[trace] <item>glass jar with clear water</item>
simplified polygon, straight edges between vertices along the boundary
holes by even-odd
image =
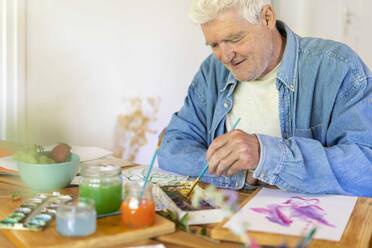
[[[86,236],[91,234],[95,232],[96,228],[96,213],[94,203],[91,199],[80,198],[75,201],[65,202],[60,205],[57,210],[56,217],[56,224],[57,232],[63,236],[76,237]]]
[[[122,199],[122,188],[121,167],[114,165],[96,165],[82,164],[80,172],[81,176],[79,188],[79,193],[80,197],[88,198],[94,200],[96,210],[98,215],[110,213],[118,211],[120,207]]]

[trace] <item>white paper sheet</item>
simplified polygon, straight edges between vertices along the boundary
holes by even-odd
[[[162,170],[158,168],[153,168],[150,176],[148,180],[159,185],[174,185],[180,182],[189,180],[187,176],[183,176],[178,174]],[[122,173],[123,183],[132,181],[141,182],[144,180],[144,179],[148,169],[148,166],[135,166],[137,167],[130,168],[122,171]]]
[[[11,156],[7,156],[9,157],[4,157],[0,158],[0,167],[2,167],[9,170],[18,171],[18,169],[16,161],[13,160]]]
[[[85,146],[70,145],[72,149],[71,150],[72,153],[78,154],[80,158],[80,162],[88,161],[104,157],[104,156],[111,155],[113,151],[109,151],[102,148],[97,147]],[[51,145],[44,148],[47,152],[48,150],[52,150],[55,145]]]
[[[314,226],[318,227],[314,238],[336,241],[340,240],[358,198],[356,197],[333,195],[326,195],[322,196],[316,195],[307,195],[289,192],[273,189],[264,188],[255,196],[224,225],[225,228],[233,228],[248,222],[248,230],[299,236],[303,235]]]
[[[72,145],[72,152],[78,154],[81,162],[97,159],[112,154],[112,151],[110,151],[97,147],[80,146]]]

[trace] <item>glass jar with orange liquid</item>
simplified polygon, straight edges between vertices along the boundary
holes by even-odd
[[[155,203],[153,199],[152,192],[152,187],[151,183],[148,183],[144,190],[143,194],[141,196],[142,188],[143,184],[137,183],[127,183],[124,188],[124,198],[121,205],[121,216],[122,222],[125,226],[130,227],[138,228],[150,226],[154,223],[155,219]]]

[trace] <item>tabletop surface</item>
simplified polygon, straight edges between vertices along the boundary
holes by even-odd
[[[372,247],[372,198],[359,198],[340,242],[334,242],[322,240],[314,240],[309,247]],[[163,235],[150,239],[146,239],[136,242],[130,245],[148,245],[161,243],[168,247],[242,247],[238,243],[234,243],[229,241],[220,241],[209,238],[212,230],[216,230],[222,224],[212,224],[201,226],[194,226],[193,229],[199,229],[203,227],[207,230],[207,237],[202,237],[198,235],[178,230],[174,233]],[[19,191],[26,196],[28,192],[18,177],[14,176],[10,176],[0,175],[0,220],[12,212],[22,201],[13,201],[10,196],[12,192]],[[295,237],[272,234],[264,233],[250,233],[260,244],[268,245],[265,247],[270,247],[270,245],[278,245],[285,240],[291,246],[297,242],[300,237]],[[18,231],[0,230],[0,247],[6,248],[9,247],[24,247],[19,241],[16,234],[23,231]],[[252,196],[252,192],[240,192],[240,202],[245,201]],[[62,244],[58,244],[58,247],[73,247],[75,243],[80,243],[78,239],[67,242],[65,246]],[[76,195],[78,191],[77,188],[69,188],[62,191],[65,193]],[[50,237],[43,235],[37,235],[37,239],[43,239],[39,242],[48,241],[50,244]],[[226,235],[226,240],[236,240],[233,235],[227,232],[222,232],[221,235]],[[104,247],[124,247],[116,244],[111,246],[106,244]]]

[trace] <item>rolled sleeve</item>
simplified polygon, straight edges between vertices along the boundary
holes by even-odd
[[[286,149],[285,148],[285,144],[282,138],[280,138],[259,134],[257,135],[260,145],[260,161],[253,174],[253,177],[266,183],[273,185],[277,183],[279,174],[282,170],[283,164],[283,160],[285,156]]]

